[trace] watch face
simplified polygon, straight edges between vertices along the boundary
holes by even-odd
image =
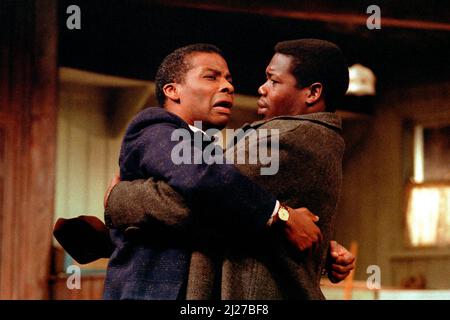
[[[285,221],[287,221],[289,217],[289,213],[287,209],[283,207],[281,207],[278,213],[280,220]]]

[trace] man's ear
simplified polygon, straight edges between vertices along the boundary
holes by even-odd
[[[306,100],[306,104],[309,106],[311,106],[315,104],[319,101],[322,96],[323,88],[322,84],[318,82],[317,82],[310,85],[309,88]]]
[[[180,100],[180,89],[177,83],[169,83],[164,85],[162,90],[167,98],[175,102],[179,102]]]

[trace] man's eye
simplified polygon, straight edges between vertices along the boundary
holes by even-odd
[[[206,75],[204,78],[214,80],[217,78],[213,75]]]

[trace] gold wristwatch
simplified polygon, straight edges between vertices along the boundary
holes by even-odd
[[[283,205],[280,204],[280,206],[277,213],[279,220],[284,221],[282,222],[287,222],[289,218],[290,215],[287,207]]]

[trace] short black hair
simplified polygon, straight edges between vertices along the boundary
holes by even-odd
[[[171,83],[181,83],[183,80],[185,75],[191,68],[189,59],[186,58],[194,53],[215,53],[223,57],[224,57],[222,51],[217,47],[211,44],[202,43],[198,43],[185,46],[177,49],[165,57],[158,69],[155,78],[155,92],[159,105],[163,108],[166,98],[163,89],[164,85]]]
[[[336,44],[328,41],[317,39],[299,39],[280,42],[276,44],[274,52],[291,56],[292,60],[291,71],[297,81],[297,87],[302,88],[306,87],[316,82],[320,82],[323,86],[323,92],[326,105],[326,111],[334,112],[338,106],[342,103],[349,84],[349,77],[348,66],[341,50]]]

